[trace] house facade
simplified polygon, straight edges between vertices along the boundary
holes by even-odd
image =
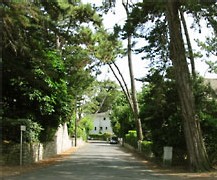
[[[111,125],[111,121],[109,117],[109,110],[108,112],[98,113],[92,115],[92,116],[94,127],[92,131],[90,131],[90,134],[102,134],[106,133],[113,134],[112,126]]]
[[[216,92],[217,95],[217,79],[213,79],[205,78],[205,84],[210,84],[211,88]]]

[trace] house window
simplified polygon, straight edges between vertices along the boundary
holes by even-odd
[[[106,131],[108,128],[109,127],[105,127]]]
[[[104,120],[106,120],[105,116],[103,119]]]
[[[100,130],[103,130],[103,127],[100,127]]]
[[[97,127],[95,127],[95,132],[97,129]]]

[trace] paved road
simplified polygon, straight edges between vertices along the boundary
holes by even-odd
[[[166,180],[177,180],[179,177],[171,177],[160,174],[155,173],[148,169],[142,162],[135,158],[129,153],[124,152],[122,148],[118,145],[111,145],[104,142],[99,142],[93,141],[80,148],[67,159],[54,165],[18,176],[14,177],[8,177],[4,179],[9,180],[153,180],[157,179]]]

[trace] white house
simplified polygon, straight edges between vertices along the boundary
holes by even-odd
[[[111,125],[111,121],[109,117],[109,111],[106,112],[94,114],[92,116],[94,127],[94,128],[91,132],[90,130],[90,134],[98,134],[102,133],[100,134],[108,133],[113,134],[113,131]]]
[[[210,84],[211,88],[217,93],[217,79],[205,78],[205,84]]]

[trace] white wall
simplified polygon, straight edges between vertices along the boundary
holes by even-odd
[[[55,140],[54,140],[56,143],[56,153],[58,154],[62,152],[67,150],[68,149],[72,147],[72,139],[69,137],[68,132],[67,126],[65,122],[63,125],[60,125],[55,135]]]

